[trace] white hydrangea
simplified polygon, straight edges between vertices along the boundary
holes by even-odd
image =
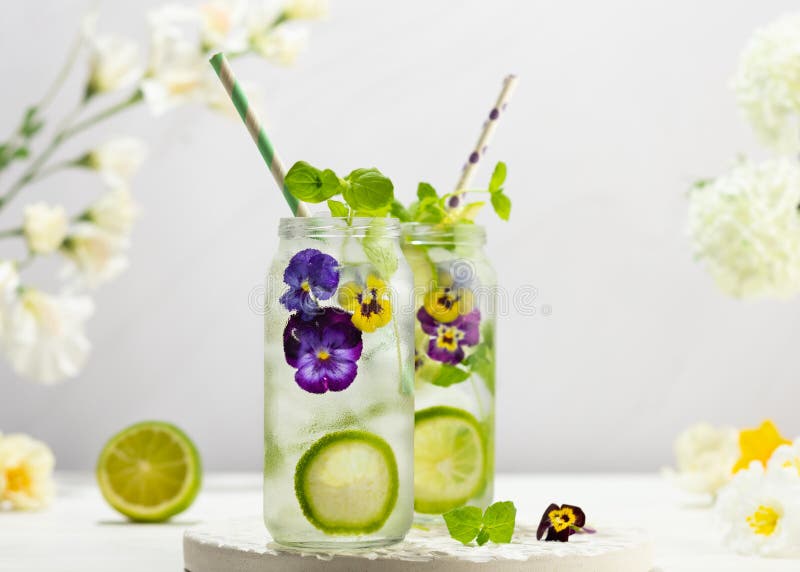
[[[781,152],[796,153],[800,148],[800,14],[793,14],[784,17],[763,28],[757,30],[742,54],[734,81],[734,88],[740,106],[755,130],[768,145]]]
[[[794,161],[782,157],[758,163],[743,160],[727,174],[694,189],[690,192],[689,229],[696,257],[702,260],[720,288],[734,297],[764,297],[787,298],[800,292],[800,166]]]

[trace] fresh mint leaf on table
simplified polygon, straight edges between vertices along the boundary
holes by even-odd
[[[477,537],[481,530],[482,524],[482,512],[479,507],[469,506],[464,506],[451,510],[443,515],[446,524],[451,537],[464,544],[468,544]]]
[[[443,516],[451,537],[466,545],[475,540],[480,547],[490,541],[497,543],[510,543],[515,529],[516,509],[512,501],[502,501],[490,505],[483,514],[478,507],[470,506],[459,507],[446,513]]]

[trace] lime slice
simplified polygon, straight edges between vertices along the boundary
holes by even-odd
[[[463,410],[451,407],[439,406],[418,411],[415,415],[414,448],[414,476],[415,510],[420,513],[440,514],[462,505],[479,493],[484,484],[485,464],[485,450],[480,425],[473,415]]]
[[[201,463],[199,455],[192,441],[178,428],[168,423],[149,421],[135,424],[119,432],[107,442],[99,457],[96,470],[97,481],[102,494],[109,504],[119,512],[135,521],[150,522],[164,521],[188,508],[196,497],[201,483]]]
[[[307,450],[298,462],[295,475],[295,493],[304,514],[315,527],[329,534],[353,535],[370,533],[379,530],[387,520],[397,501],[398,493],[398,471],[395,457],[390,446],[378,436],[364,431],[347,430],[328,434],[317,441]]]

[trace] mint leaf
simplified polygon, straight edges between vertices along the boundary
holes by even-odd
[[[447,387],[464,381],[469,378],[470,372],[449,364],[442,364],[438,372],[431,381],[432,384],[442,387]]]
[[[300,200],[311,203],[320,203],[332,197],[340,192],[340,181],[334,172],[329,169],[322,171],[303,161],[297,161],[285,176],[284,184],[287,191]]]
[[[500,218],[504,220],[509,220],[511,207],[511,200],[500,190],[491,193],[491,203],[495,211]]]
[[[382,231],[371,226],[367,229],[365,237],[362,241],[362,246],[367,257],[383,280],[388,280],[397,270],[399,263],[397,254],[395,251],[393,242],[385,237]]]
[[[427,198],[431,198],[438,199],[437,193],[433,187],[429,183],[421,182],[418,185],[417,194],[418,200],[422,201]]]
[[[483,516],[483,529],[481,532],[485,531],[492,542],[499,543],[507,543],[511,542],[515,526],[516,509],[512,501],[504,501],[494,503],[487,508]]]
[[[345,204],[340,201],[331,199],[326,202],[331,212],[331,217],[349,217],[349,209],[346,204]]]
[[[490,535],[489,534],[486,530],[485,528],[482,528],[479,533],[476,539],[476,543],[480,546],[482,546],[487,543],[490,539]]]
[[[482,518],[482,513],[480,508],[472,506],[463,506],[442,514],[451,537],[466,545],[474,540],[481,530]]]
[[[491,394],[494,395],[495,387],[495,371],[493,353],[488,342],[484,339],[484,343],[480,344],[475,351],[466,358],[463,362],[473,372],[480,376],[484,381]]]
[[[356,212],[367,215],[375,215],[386,214],[391,207],[394,197],[392,181],[375,168],[368,169],[358,169],[350,173],[346,178],[346,184],[342,193],[345,200]]]
[[[408,222],[412,220],[411,214],[409,212],[399,201],[393,199],[390,212],[392,216],[396,218],[402,222]]]
[[[498,162],[495,168],[491,177],[488,190],[492,193],[502,191],[502,186],[505,181],[507,172],[506,166],[504,162]]]

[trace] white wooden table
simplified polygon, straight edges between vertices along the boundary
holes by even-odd
[[[193,507],[170,523],[154,525],[130,525],[106,505],[88,474],[58,474],[58,498],[48,510],[37,513],[0,513],[0,572],[162,572],[182,570],[182,534],[186,528],[198,523],[261,514],[260,476],[256,474],[210,475]],[[604,524],[646,528],[654,540],[656,564],[665,572],[798,572],[800,561],[756,559],[730,554],[720,545],[712,511],[695,506],[656,475],[500,475],[497,481],[497,499],[513,500],[518,507],[520,520],[537,521],[545,507],[551,502],[578,504],[585,509],[590,523],[600,527]]]

